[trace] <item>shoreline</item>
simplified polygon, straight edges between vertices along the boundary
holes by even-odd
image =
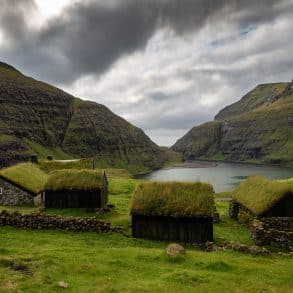
[[[261,162],[250,162],[238,161],[222,160],[202,159],[196,159],[194,160],[188,160],[184,162],[180,163],[176,163],[167,167],[163,167],[159,169],[162,170],[166,170],[176,168],[203,168],[214,167],[218,166],[219,163],[223,163],[238,164],[244,165],[265,166],[278,167],[282,168],[293,169],[293,166],[289,165],[274,164],[270,164]]]

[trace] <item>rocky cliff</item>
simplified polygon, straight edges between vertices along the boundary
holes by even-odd
[[[176,142],[172,149],[182,153],[185,159],[212,159],[238,161],[246,161],[270,163],[293,165],[293,82],[289,83],[279,83],[259,85],[245,96],[239,101],[221,110],[216,116],[214,121],[193,128],[183,137]]]
[[[138,170],[158,168],[169,158],[166,152],[150,140],[141,129],[137,128],[113,113],[103,105],[78,99],[57,88],[25,76],[19,71],[7,64],[0,62],[0,167],[27,159],[32,152],[36,153],[40,156],[52,155],[56,158],[87,157],[96,156],[98,160],[108,164],[121,166],[126,165]]]

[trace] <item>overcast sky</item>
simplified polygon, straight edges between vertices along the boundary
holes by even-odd
[[[26,74],[55,85],[78,97],[98,102],[106,105],[113,111],[144,130],[159,145],[171,145],[192,127],[212,119],[221,108],[236,101],[243,95],[259,83],[286,81],[293,79],[293,0],[94,0],[0,0],[0,60],[11,64]]]

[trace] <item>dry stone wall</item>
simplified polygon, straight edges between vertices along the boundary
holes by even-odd
[[[21,205],[33,205],[34,203],[33,196],[27,192],[26,192],[15,186],[0,178],[0,205],[8,206]]]
[[[288,250],[293,251],[293,217],[279,217],[257,218],[248,210],[243,206],[235,201],[231,201],[230,205],[229,210],[230,217],[238,221],[238,222],[249,226],[251,230],[252,237],[257,245],[271,245],[279,247]]]
[[[230,203],[229,208],[229,214],[231,218],[237,220],[239,223],[244,224],[250,226],[251,222],[254,220],[255,216],[246,208],[242,205],[232,200]]]
[[[4,210],[0,212],[0,226],[10,226],[18,228],[35,229],[43,229],[62,230],[82,232],[115,232],[121,232],[121,228],[117,227],[111,227],[111,224],[106,222],[100,221],[93,217],[63,217],[54,215],[50,215],[39,213],[28,214],[24,215],[17,212],[11,213]]]

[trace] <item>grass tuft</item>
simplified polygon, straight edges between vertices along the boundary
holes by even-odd
[[[223,261],[215,261],[217,262],[213,262],[205,266],[205,267],[207,270],[223,272],[227,272],[233,270],[233,266]]]

